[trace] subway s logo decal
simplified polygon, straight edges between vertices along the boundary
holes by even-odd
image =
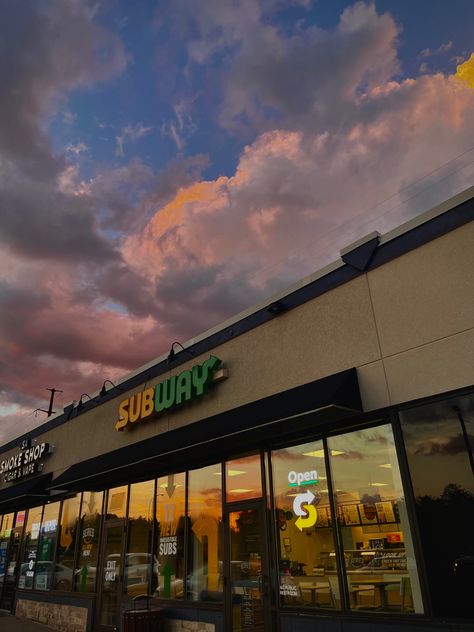
[[[134,395],[122,401],[119,406],[119,419],[115,425],[116,431],[122,431],[130,424],[140,422],[154,414],[158,414],[168,411],[205,394],[208,390],[215,377],[215,373],[223,362],[215,356],[211,356],[200,365],[195,365],[189,370],[182,371],[179,375],[170,377],[152,387]]]

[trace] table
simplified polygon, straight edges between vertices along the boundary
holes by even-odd
[[[332,591],[331,586],[328,582],[300,582],[299,585],[301,591],[308,590],[311,594],[311,602],[315,605],[317,602],[317,591],[328,591],[330,598],[332,606],[335,607],[334,598]]]
[[[373,586],[378,591],[380,599],[380,605],[379,609],[384,610],[388,609],[388,604],[386,591],[386,587],[390,585],[396,585],[400,586],[400,577],[392,580],[380,580],[376,579],[370,580],[354,580],[352,585],[356,588],[360,586],[365,587]]]

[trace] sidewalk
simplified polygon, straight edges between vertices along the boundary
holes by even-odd
[[[39,623],[23,619],[18,619],[11,615],[0,613],[0,628],[1,632],[49,632],[53,629]]]

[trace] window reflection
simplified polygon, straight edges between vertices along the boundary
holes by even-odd
[[[58,530],[58,521],[60,502],[45,505],[43,515],[40,533],[34,585],[37,590],[47,590],[51,589],[53,565],[55,552],[56,538]],[[62,568],[58,566],[57,574],[61,574]],[[64,572],[67,577],[69,569],[65,567]]]
[[[474,617],[472,590],[474,583],[474,540],[472,536],[474,520],[474,479],[472,467],[472,454],[474,419],[474,396],[447,400],[403,411],[400,416],[414,492],[426,567],[434,613],[438,616],[463,617]]]
[[[277,529],[279,537],[280,571],[280,594],[282,602],[286,604],[302,604],[315,607],[340,608],[340,593],[337,573],[335,549],[324,456],[323,443],[318,441],[272,452],[272,461]]]
[[[329,455],[338,516],[338,523],[344,548],[346,573],[351,608],[367,610],[417,612],[423,611],[412,543],[391,426],[385,425],[328,438]]]
[[[95,588],[99,547],[99,542],[100,526],[102,515],[103,492],[84,492],[82,496],[79,531],[79,544],[78,567],[75,574],[76,588],[79,592],[94,592]]]
[[[130,485],[129,517],[129,537],[125,565],[125,589],[128,595],[132,597],[149,593],[151,584],[152,595],[157,586],[158,561],[155,555],[152,561],[153,504],[155,492],[155,480]]]
[[[221,534],[222,526],[222,510],[221,465],[218,464],[188,472],[188,514],[190,521],[188,556],[188,598],[197,601],[219,601],[223,599]]]
[[[261,497],[262,493],[260,454],[254,454],[249,456],[245,456],[226,462],[225,466],[226,478],[226,498],[227,502],[231,502]]]
[[[108,491],[107,512],[107,519],[116,519],[125,518],[127,506],[127,501],[128,487],[126,486],[113,488]]]
[[[155,596],[174,599],[183,599],[184,595],[184,534],[185,512],[185,473],[178,473],[159,478],[157,486],[157,520],[158,524],[157,551],[159,582],[155,592]]]
[[[19,584],[19,588],[33,588],[33,580],[36,566],[38,542],[40,533],[41,519],[43,508],[42,506],[33,508],[28,511],[28,517],[25,532],[25,546],[23,555],[23,559],[20,570]]]
[[[14,522],[14,513],[3,515],[3,522],[0,516],[0,594],[1,594],[7,571],[8,553],[11,539],[11,535]]]
[[[61,516],[61,523],[59,533],[58,551],[53,586],[54,590],[61,590],[70,591],[73,585],[74,559],[80,504],[80,494],[63,501]]]

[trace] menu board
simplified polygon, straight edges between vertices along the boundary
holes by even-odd
[[[331,515],[329,507],[318,507],[317,512],[317,518],[316,527],[327,527],[331,526]]]
[[[376,503],[376,507],[379,523],[389,523],[396,522],[395,515],[391,501],[385,501]]]
[[[378,523],[377,516],[377,510],[375,504],[359,504],[358,508],[362,524],[365,525],[376,524]]]
[[[343,505],[342,508],[344,524],[348,526],[360,525],[360,519],[358,511],[357,505]]]

